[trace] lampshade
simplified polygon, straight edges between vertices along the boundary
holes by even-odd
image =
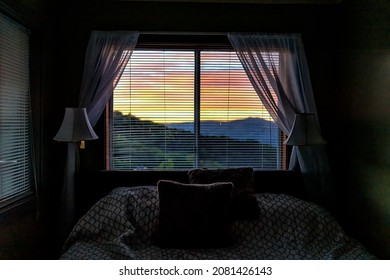
[[[315,119],[315,115],[312,113],[303,113],[295,115],[294,122],[290,133],[287,139],[283,144],[289,145],[300,146],[315,145],[322,144],[326,144],[326,142],[321,136],[317,125]]]
[[[58,141],[67,142],[77,142],[87,140],[91,140],[98,139],[98,137],[95,133],[90,123],[87,115],[86,108],[66,108],[64,118],[60,128],[56,135],[55,134],[54,140]]]

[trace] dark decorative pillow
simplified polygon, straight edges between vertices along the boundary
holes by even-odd
[[[260,213],[259,206],[254,195],[255,193],[253,175],[253,169],[250,167],[242,167],[240,168],[210,169],[196,169],[190,170],[188,174],[190,183],[195,184],[208,184],[216,182],[232,182],[234,186],[232,197],[232,202],[229,211],[230,217],[234,220],[244,220],[257,219]]]
[[[181,248],[211,248],[228,246],[233,244],[234,240],[232,237],[231,224],[228,217],[228,210],[231,199],[231,195],[233,187],[232,183],[196,184],[185,184],[177,182],[165,180],[158,181],[159,209],[159,222],[153,235],[153,239],[155,244],[162,247]]]

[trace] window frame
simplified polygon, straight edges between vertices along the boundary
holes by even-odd
[[[19,131],[23,136],[17,138],[22,144],[16,148],[13,146],[19,159],[22,156],[22,167],[19,168],[24,175],[14,175],[12,171],[11,176],[18,176],[18,183],[19,187],[8,186],[8,191],[4,192],[4,196],[0,192],[0,213],[4,212],[22,203],[31,199],[34,192],[33,165],[32,158],[32,147],[33,143],[31,135],[32,131],[32,114],[31,109],[32,105],[31,92],[31,75],[30,71],[31,63],[31,31],[18,20],[12,17],[0,10],[0,18],[5,25],[9,27],[9,32],[16,32],[20,37],[16,38],[24,38],[19,40],[25,40],[24,49],[20,50],[18,62],[28,63],[16,70],[16,66],[7,66],[5,60],[15,58],[6,49],[3,55],[3,61],[4,73],[14,70],[24,72],[20,77],[14,75],[8,80],[3,78],[0,82],[5,88],[0,88],[0,94],[4,94],[2,100],[0,97],[0,102],[7,104],[9,92],[6,88],[9,86],[11,79],[17,77],[18,81],[16,83],[24,89],[16,95],[19,98],[23,98],[23,101],[18,101],[14,108],[17,108],[18,116],[20,116],[20,121],[16,125],[12,125],[12,131]],[[5,156],[1,163],[13,162],[18,160],[16,159],[9,160],[3,153],[0,157]],[[12,35],[4,35],[4,40],[12,40]],[[10,125],[10,122],[5,119],[7,115],[3,115],[3,121]],[[20,146],[23,147],[24,152],[21,156]],[[3,139],[9,148],[9,141]],[[22,42],[18,41],[18,47]],[[13,124],[16,119],[12,119]],[[19,49],[13,48],[14,51]],[[18,111],[22,108],[21,112]]]
[[[144,36],[140,36],[140,39],[136,46],[135,50],[185,50],[194,51],[195,55],[200,57],[200,51],[234,51],[226,36],[193,36],[173,35],[175,36],[158,36],[159,41],[149,40],[144,41]],[[111,133],[113,125],[113,101],[114,95],[106,105],[105,116],[105,170],[117,170],[111,167],[111,154],[112,140]],[[286,146],[281,143],[287,138],[281,129],[279,129],[279,138],[281,141],[280,151],[282,155],[280,158],[280,170],[286,170],[289,157],[289,152]],[[200,88],[196,88],[196,84],[200,86],[200,77],[197,72],[197,67],[195,67],[194,75],[195,79],[194,96],[194,107],[200,106],[200,100],[195,99],[200,96]],[[193,112],[196,114],[197,110],[196,107]],[[185,43],[183,43],[183,38],[186,38]],[[197,130],[198,125],[195,125],[195,130]],[[198,119],[195,117],[194,123]],[[202,38],[200,42],[198,38]],[[198,135],[199,131],[197,133],[193,132]],[[156,36],[150,36],[153,38]]]

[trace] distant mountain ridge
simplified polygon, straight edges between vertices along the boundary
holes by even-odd
[[[224,136],[240,140],[252,140],[260,142],[264,144],[269,144],[275,147],[277,146],[278,138],[278,126],[273,122],[258,118],[245,118],[247,119],[236,120],[228,122],[206,121],[201,122],[201,134],[207,136]],[[174,123],[165,125],[169,128],[181,129],[187,131],[194,132],[194,124],[189,122],[185,123]]]

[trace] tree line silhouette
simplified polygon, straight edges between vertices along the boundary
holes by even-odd
[[[255,140],[241,140],[226,136],[211,136],[199,135],[197,138],[194,133],[183,129],[171,128],[166,125],[140,119],[130,114],[125,115],[118,111],[114,111],[112,141],[112,164],[115,169],[149,169],[153,170],[170,169],[188,169],[196,167],[215,168],[245,166],[251,166],[255,168],[270,169],[278,169],[277,148],[269,144],[265,144]],[[196,139],[198,139],[198,145],[195,144]]]

